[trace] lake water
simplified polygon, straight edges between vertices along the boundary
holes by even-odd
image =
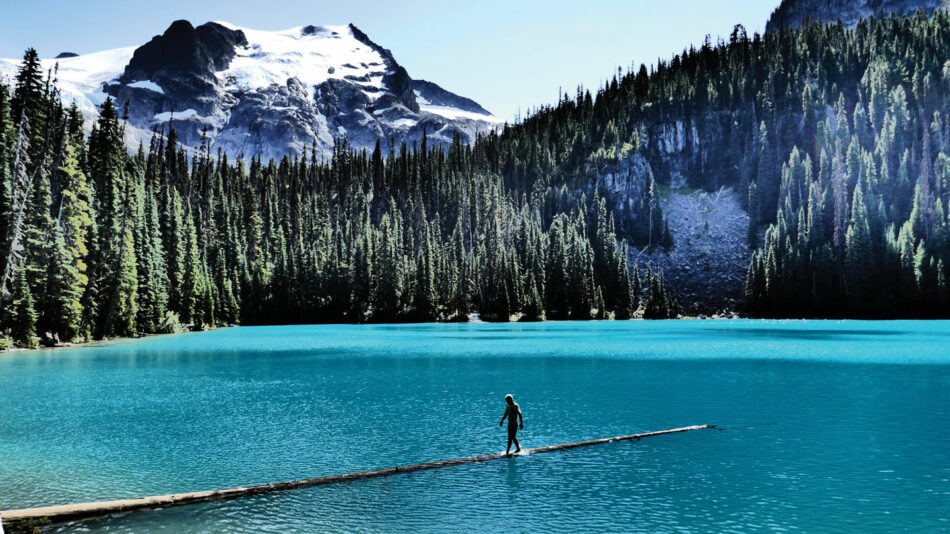
[[[625,322],[586,323],[245,327],[79,348],[0,355],[0,509],[113,499],[287,480],[501,451],[506,437],[499,425],[505,393],[512,393],[524,411],[523,445],[530,447],[706,423],[722,428],[529,456],[218,503],[195,505],[67,525],[59,530],[83,532],[246,532],[395,531],[415,532],[664,531],[950,531],[950,322],[699,321]]]

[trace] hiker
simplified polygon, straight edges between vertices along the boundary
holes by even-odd
[[[499,424],[500,428],[504,424],[505,418],[508,418],[508,438],[506,454],[510,455],[510,448],[513,441],[517,448],[515,454],[521,451],[520,444],[516,437],[517,432],[519,428],[523,430],[523,416],[519,405],[515,403],[511,394],[505,395],[506,406],[504,414]]]

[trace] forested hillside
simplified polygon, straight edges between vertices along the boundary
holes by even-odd
[[[0,155],[4,164],[2,197],[4,246],[3,323],[17,343],[31,345],[34,334],[50,332],[63,339],[112,337],[176,330],[180,322],[198,329],[206,325],[262,323],[467,320],[473,310],[487,320],[629,317],[642,302],[646,316],[668,317],[676,304],[664,294],[661,276],[648,271],[629,270],[625,244],[602,197],[583,195],[538,178],[538,159],[525,166],[517,157],[519,137],[490,135],[471,147],[458,141],[446,152],[425,146],[353,152],[342,138],[330,159],[232,160],[205,147],[189,158],[176,141],[175,131],[157,132],[149,146],[129,155],[123,144],[124,127],[119,112],[108,99],[91,134],[84,138],[78,109],[64,109],[51,80],[40,71],[33,50],[26,54],[13,89],[0,88]],[[546,156],[544,175],[551,173],[551,157]]]
[[[802,29],[749,38],[739,26],[727,41],[690,49],[649,73],[645,67],[605,86],[586,115],[572,114],[587,98],[565,103],[530,118],[514,132],[535,132],[535,138],[551,137],[573,172],[564,182],[591,175],[597,184],[604,160],[645,160],[651,164],[649,175],[662,184],[684,175],[690,186],[713,190],[725,185],[737,188],[750,215],[749,240],[760,248],[751,261],[746,284],[746,312],[759,316],[935,317],[947,315],[948,203],[950,199],[950,18],[944,10],[933,15],[864,20],[854,30],[838,25],[810,25]],[[684,136],[672,154],[661,132],[672,130]]]
[[[4,328],[18,343],[29,345],[36,333],[53,332],[63,339],[120,336],[218,324],[462,320],[475,311],[488,320],[629,317],[638,310],[647,317],[675,316],[677,306],[658,273],[630,261],[627,244],[658,251],[673,244],[659,197],[675,178],[701,189],[735,188],[750,214],[749,238],[756,247],[746,280],[747,313],[762,316],[946,316],[950,177],[950,17],[940,11],[935,16],[864,21],[852,30],[836,24],[750,37],[738,26],[727,42],[707,43],[655,66],[617,75],[594,95],[582,90],[499,132],[443,149],[379,143],[375,151],[353,151],[341,138],[330,159],[230,157],[207,146],[189,155],[179,148],[174,129],[156,131],[151,144],[130,155],[123,145],[122,103],[105,102],[93,131],[85,137],[78,109],[64,107],[55,88],[55,73],[42,73],[33,50],[27,52],[14,84],[0,89],[0,147]]]

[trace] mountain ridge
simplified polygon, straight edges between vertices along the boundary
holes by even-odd
[[[207,136],[213,150],[219,148],[233,156],[240,154],[279,158],[286,154],[303,154],[309,148],[325,156],[330,153],[338,138],[346,136],[351,147],[372,149],[377,141],[412,144],[426,134],[431,145],[448,145],[457,134],[465,143],[503,123],[477,103],[426,80],[414,81],[390,50],[381,46],[353,24],[342,26],[301,26],[281,31],[252,30],[221,21],[194,26],[188,20],[176,20],[163,32],[142,45],[43,61],[44,69],[56,66],[58,83],[64,96],[78,104],[90,125],[106,97],[111,97],[120,109],[128,103],[127,143],[132,147],[147,141],[153,131],[173,121],[182,145],[196,149]],[[18,61],[0,59],[0,73],[13,77]]]

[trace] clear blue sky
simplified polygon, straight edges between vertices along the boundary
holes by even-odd
[[[380,45],[390,49],[412,77],[433,81],[452,91],[474,99],[498,116],[510,120],[520,110],[523,115],[534,106],[556,101],[559,87],[572,95],[578,84],[594,90],[620,67],[666,59],[692,44],[701,45],[705,35],[727,36],[735,24],[742,23],[750,33],[764,30],[766,19],[780,0],[602,0],[551,0],[531,2],[521,0],[453,1],[274,0],[0,0],[0,57],[20,57],[25,47],[34,46],[42,57],[51,57],[63,51],[86,53],[111,48],[143,44],[176,19],[186,18],[196,25],[211,20],[225,20],[241,26],[264,30],[280,30],[307,24],[321,25],[354,23]]]

